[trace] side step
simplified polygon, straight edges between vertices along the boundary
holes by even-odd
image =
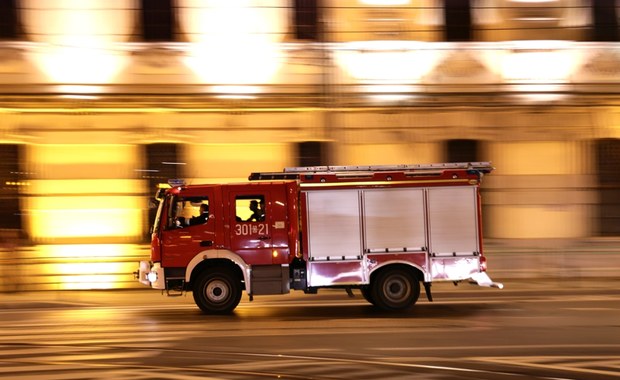
[[[183,277],[167,277],[166,280],[166,292],[167,296],[171,297],[175,297],[182,296],[184,292],[185,278]]]

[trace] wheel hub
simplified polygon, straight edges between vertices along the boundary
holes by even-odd
[[[218,280],[216,280],[209,283],[206,289],[206,294],[207,298],[214,302],[220,302],[226,299],[228,295],[228,288],[225,282]]]
[[[399,277],[400,278],[393,278],[386,282],[386,296],[390,299],[394,301],[398,301],[402,300],[408,296],[410,292],[408,285],[406,280]]]

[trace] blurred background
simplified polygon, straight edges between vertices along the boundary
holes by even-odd
[[[619,5],[613,0],[0,0],[0,291],[11,291],[140,287],[132,277],[138,260],[149,257],[148,232],[153,213],[148,204],[157,183],[179,176],[191,183],[241,181],[254,171],[277,171],[287,166],[434,163],[490,160],[497,169],[483,180],[484,232],[492,277],[573,276],[616,276],[614,268],[620,267],[620,60]]]

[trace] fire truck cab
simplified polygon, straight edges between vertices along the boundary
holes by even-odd
[[[211,313],[229,313],[238,305],[243,291],[250,296],[289,293],[291,289],[314,293],[321,288],[359,289],[365,298],[374,305],[385,310],[399,310],[413,307],[419,296],[421,283],[425,288],[427,296],[431,301],[430,284],[434,281],[470,281],[483,286],[503,287],[486,276],[486,259],[483,254],[479,187],[482,176],[493,169],[488,162],[445,164],[381,166],[341,166],[286,168],[283,172],[252,173],[247,183],[192,185],[176,183],[159,196],[159,207],[153,228],[150,261],[142,261],[136,275],[143,284],[175,294],[192,290],[196,304],[204,311]]]

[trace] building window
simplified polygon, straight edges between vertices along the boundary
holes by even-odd
[[[293,16],[294,16],[293,20],[295,39],[304,40],[317,40],[319,35],[318,6],[318,0],[295,0],[294,3]]]
[[[146,166],[138,171],[141,173],[141,178],[147,180],[148,186],[147,193],[150,199],[154,198],[158,184],[165,183],[170,179],[179,178],[182,174],[180,168],[181,164],[179,161],[179,145],[174,143],[153,143],[145,146],[145,162]],[[148,225],[143,229],[147,233],[144,237],[146,242],[151,238],[148,234],[149,226],[153,226],[156,216],[157,211],[156,204],[152,203],[148,213]]]
[[[592,2],[592,41],[618,41],[619,39],[618,25],[616,4],[616,0],[597,0]]]
[[[596,155],[596,161],[598,176],[599,198],[599,205],[598,222],[600,235],[605,236],[620,236],[620,172],[617,165],[620,161],[620,139],[607,138],[596,141],[595,147]]]
[[[445,0],[444,9],[445,41],[472,41],[472,27],[471,8],[469,0]]]
[[[19,35],[19,17],[17,0],[0,0],[0,39],[13,40],[17,39]]]
[[[174,0],[141,0],[141,15],[142,37],[144,41],[151,42],[159,42],[174,41],[175,9],[174,4]]]
[[[146,163],[147,167],[142,170],[142,178],[149,180],[150,189],[154,190],[158,183],[165,183],[170,179],[179,178],[182,174],[179,168],[184,164],[179,159],[179,145],[174,143],[154,143],[146,145]]]
[[[447,140],[447,154],[448,162],[476,162],[480,161],[479,156],[479,145],[477,140],[461,139],[456,139],[452,140]]]
[[[19,203],[19,198],[20,188],[27,184],[19,168],[20,150],[20,146],[16,144],[0,144],[0,229],[21,230],[22,226],[21,213]]]
[[[325,165],[326,146],[326,142],[314,141],[308,141],[306,142],[301,142],[297,144],[297,165],[302,167],[311,166],[318,166]]]
[[[477,162],[482,161],[480,151],[480,144],[478,140],[464,139],[455,139],[446,141],[446,150],[447,162],[455,163],[462,162]],[[482,214],[482,220],[486,222],[482,224],[484,236],[492,237],[491,228],[493,222],[492,213],[490,213],[490,206],[484,202],[482,202],[481,210]],[[486,197],[486,193],[490,190],[483,185],[480,190],[483,198]]]

